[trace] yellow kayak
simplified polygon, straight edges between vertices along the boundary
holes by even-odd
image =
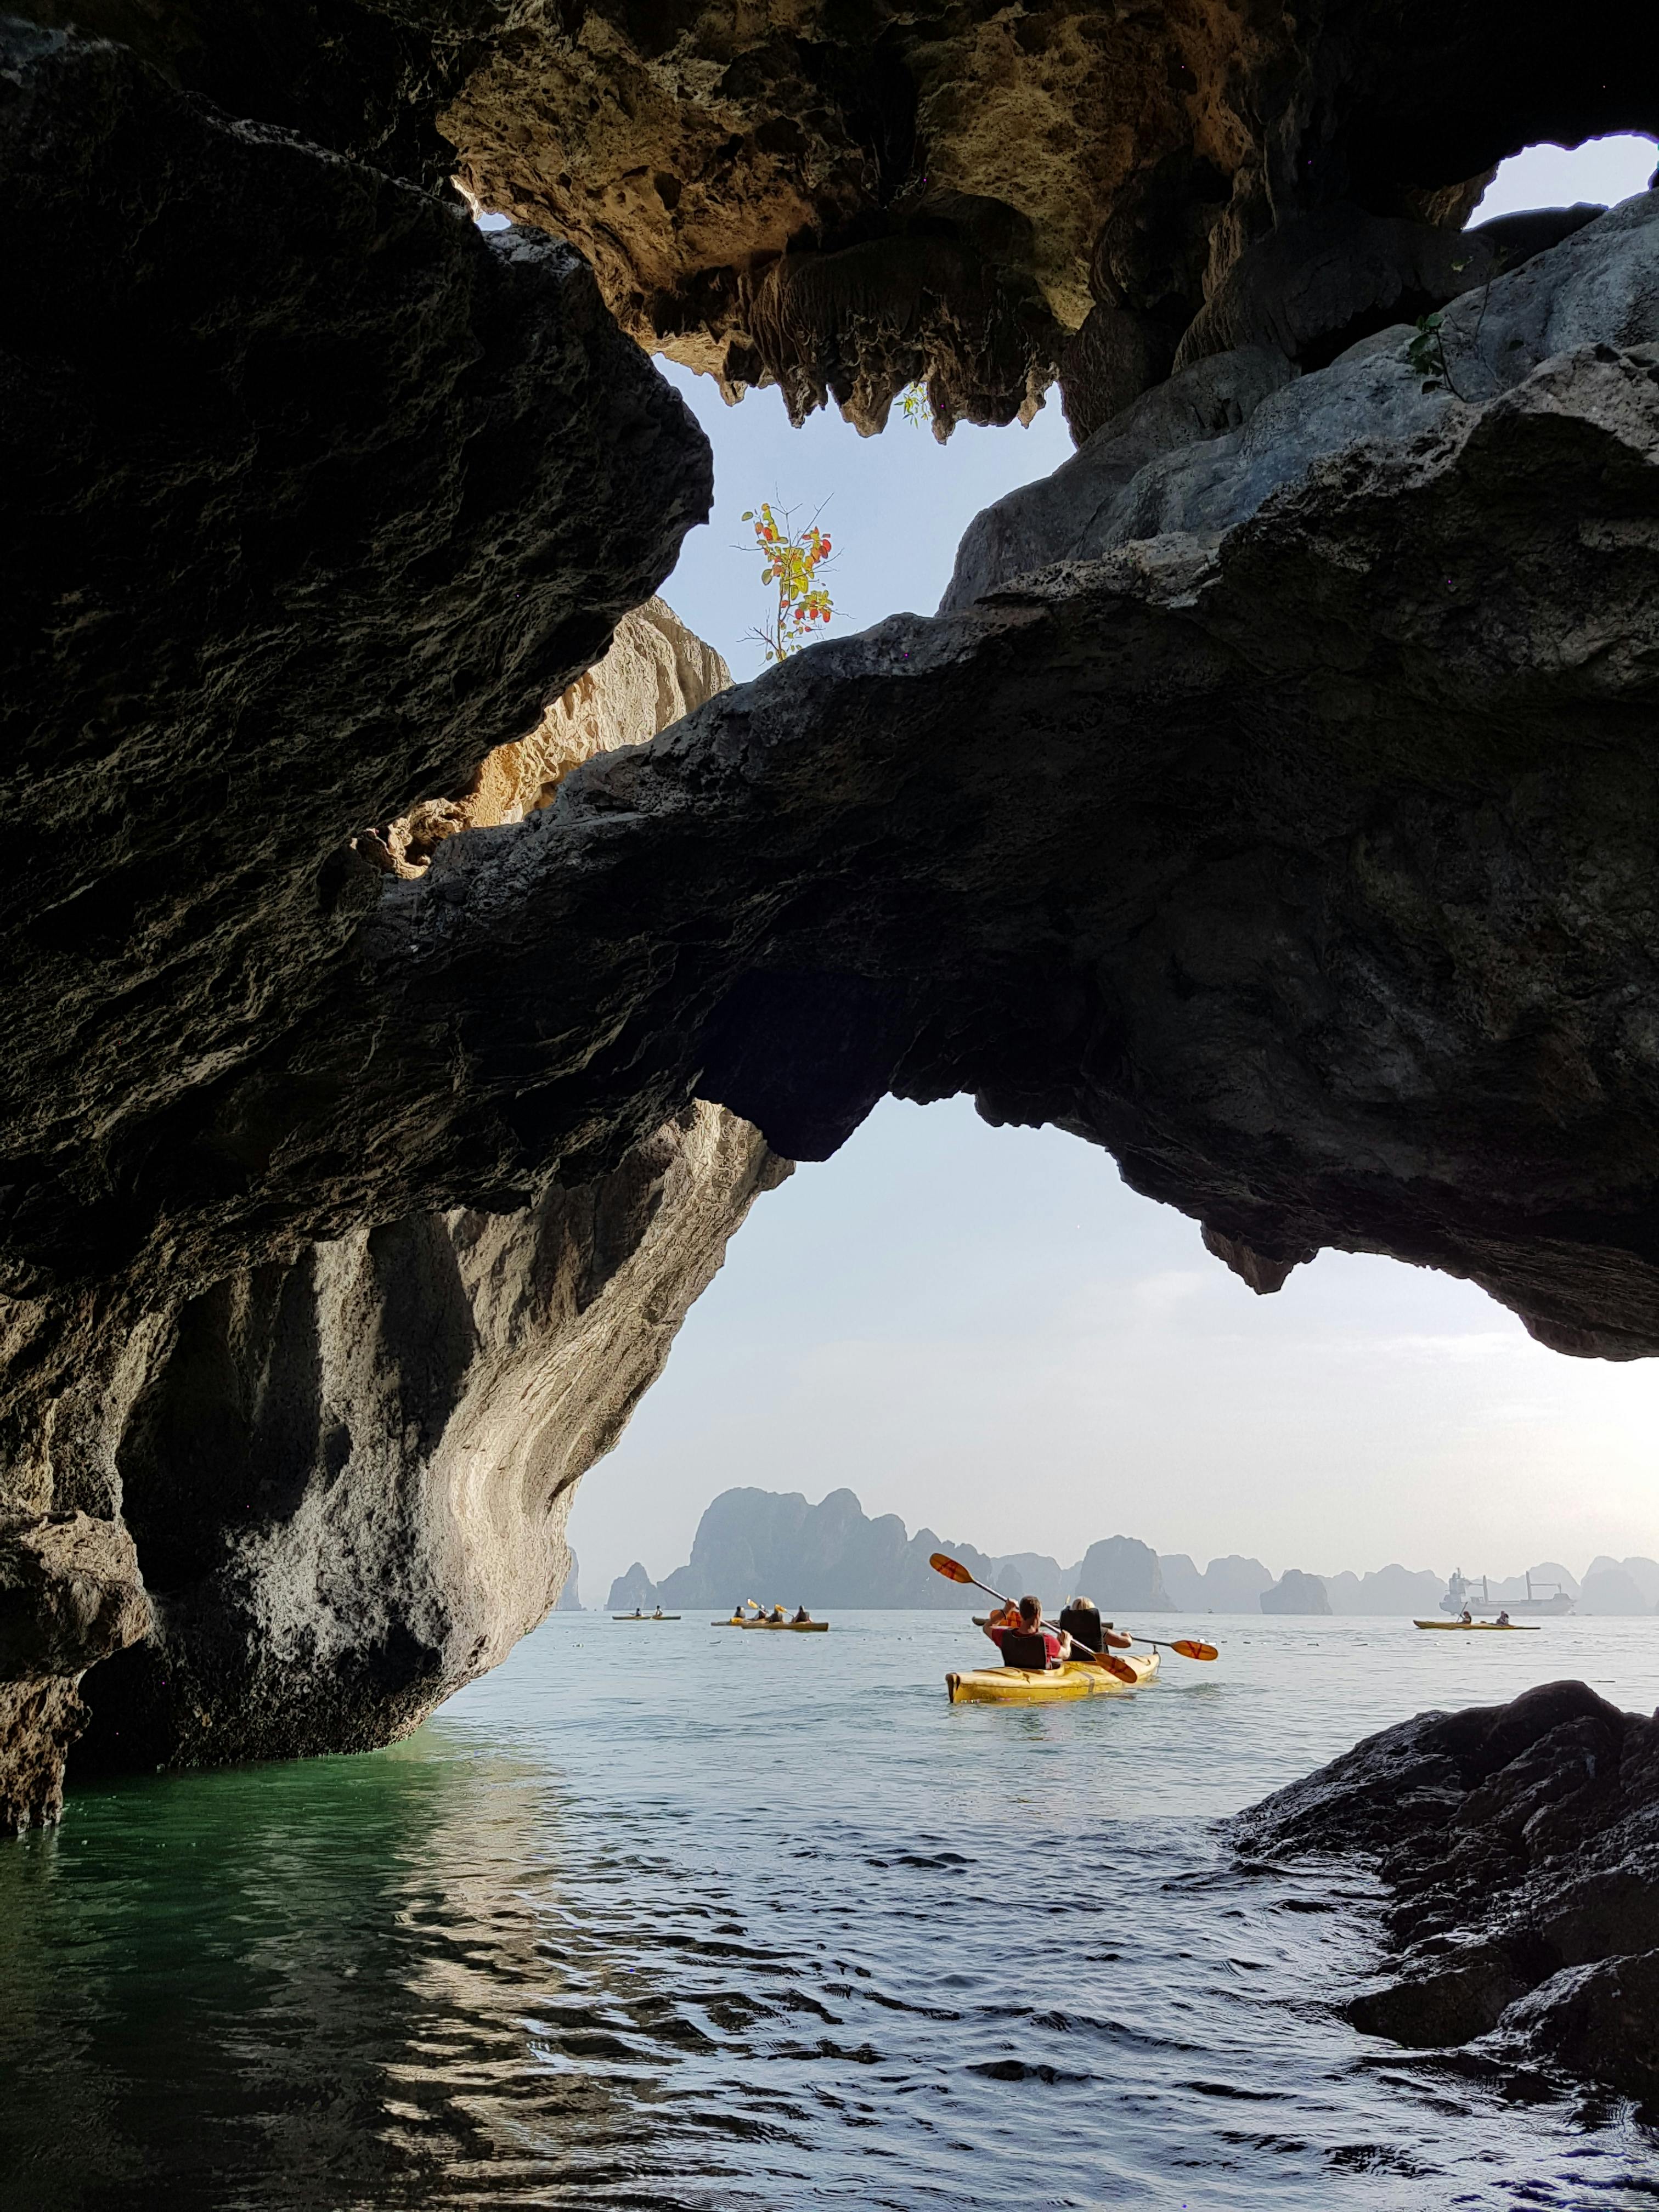
[[[827,1632],[830,1626],[828,1620],[800,1622],[787,1620],[781,1622],[735,1618],[711,1622],[711,1626],[733,1627],[751,1630],[784,1631],[796,1632]]]
[[[1040,1671],[1000,1666],[945,1674],[949,1701],[1000,1704],[1048,1703],[1127,1693],[1134,1687],[1154,1680],[1158,1673],[1158,1653],[1155,1650],[1146,1654],[1119,1652],[1115,1655],[1135,1670],[1137,1683],[1127,1684],[1099,1667],[1085,1662],[1066,1661],[1056,1668]]]
[[[1413,1624],[1419,1630],[1441,1630],[1467,1632],[1540,1632],[1538,1625],[1531,1623],[1484,1621],[1463,1622],[1460,1620],[1416,1620]]]

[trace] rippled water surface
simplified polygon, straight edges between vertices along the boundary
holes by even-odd
[[[559,1616],[406,1744],[373,1757],[146,1780],[76,1793],[62,1830],[0,1853],[0,2200],[32,2208],[662,2207],[1652,2207],[1659,2199],[1659,2142],[1624,2110],[1507,2100],[1497,2086],[1358,2036],[1328,2009],[1365,1968],[1374,1893],[1351,1871],[1249,1876],[1231,1865],[1217,1820],[1393,1719],[1573,1673],[1638,1710],[1659,1701],[1659,1622],[1561,1621],[1516,1638],[1425,1636],[1404,1622],[1207,1620],[1224,1656],[1207,1669],[1169,1658],[1164,1681],[1133,1697],[1046,1710],[948,1706],[941,1679],[978,1641],[959,1615],[839,1616],[830,1636],[805,1639]]]

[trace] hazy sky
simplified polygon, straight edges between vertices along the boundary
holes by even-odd
[[[1201,1249],[1195,1224],[1124,1189],[1109,1156],[1054,1131],[991,1131],[959,1100],[923,1109],[888,1101],[830,1164],[805,1167],[756,1208],[617,1451],[586,1479],[571,1523],[589,1605],[636,1556],[658,1577],[684,1561],[703,1506],[733,1483],[822,1494],[848,1484],[866,1504],[993,1549],[1042,1549],[1071,1560],[1097,1536],[1125,1532],[1199,1560],[1235,1550],[1319,1572],[1402,1564],[1504,1574],[1549,1557],[1580,1573],[1594,1553],[1659,1554],[1659,1362],[1623,1366],[1565,1359],[1534,1345],[1516,1322],[1470,1286],[1384,1261],[1328,1254],[1260,1300]],[[739,514],[768,496],[822,517],[836,544],[837,632],[938,604],[966,521],[993,497],[1054,467],[1073,450],[1054,398],[1029,429],[957,430],[947,448],[901,420],[867,442],[830,414],[793,432],[774,391],[727,410],[709,382],[670,369],[716,447],[716,513],[695,533],[664,596],[746,677],[761,664],[743,637],[763,601]],[[1644,187],[1655,160],[1651,142],[1626,138],[1567,155],[1543,147],[1507,165],[1479,213],[1581,200],[1613,201]]]

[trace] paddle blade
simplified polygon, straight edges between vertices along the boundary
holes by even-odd
[[[1139,1678],[1135,1669],[1124,1660],[1111,1653],[1105,1653],[1101,1656],[1100,1662],[1107,1671],[1121,1680],[1131,1684],[1138,1683]]]
[[[933,1570],[957,1583],[965,1584],[975,1584],[975,1579],[964,1566],[943,1553],[937,1553],[931,1555],[929,1563]]]
[[[1219,1656],[1217,1647],[1197,1639],[1182,1639],[1173,1642],[1170,1648],[1188,1659],[1199,1661],[1214,1661]]]

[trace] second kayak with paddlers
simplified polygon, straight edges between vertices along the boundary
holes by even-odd
[[[1088,1598],[1073,1598],[1054,1624],[1044,1620],[1039,1601],[1032,1595],[1015,1602],[1002,1596],[946,1554],[934,1553],[929,1564],[949,1580],[983,1589],[998,1601],[999,1611],[976,1623],[1001,1651],[1002,1666],[948,1673],[945,1684],[951,1702],[1013,1703],[1052,1702],[1122,1692],[1156,1679],[1160,1650],[1167,1648],[1193,1660],[1212,1661],[1218,1656],[1216,1647],[1199,1639],[1175,1639],[1166,1646],[1155,1639],[1133,1638],[1101,1619],[1097,1607]],[[1146,1654],[1130,1651],[1136,1640],[1152,1646]]]
[[[782,1606],[775,1603],[769,1611],[751,1599],[735,1605],[730,1619],[711,1622],[711,1626],[798,1633],[828,1633],[829,1622],[814,1620],[804,1605],[799,1607],[792,1617],[787,1615]],[[753,1607],[753,1618],[745,1609]]]

